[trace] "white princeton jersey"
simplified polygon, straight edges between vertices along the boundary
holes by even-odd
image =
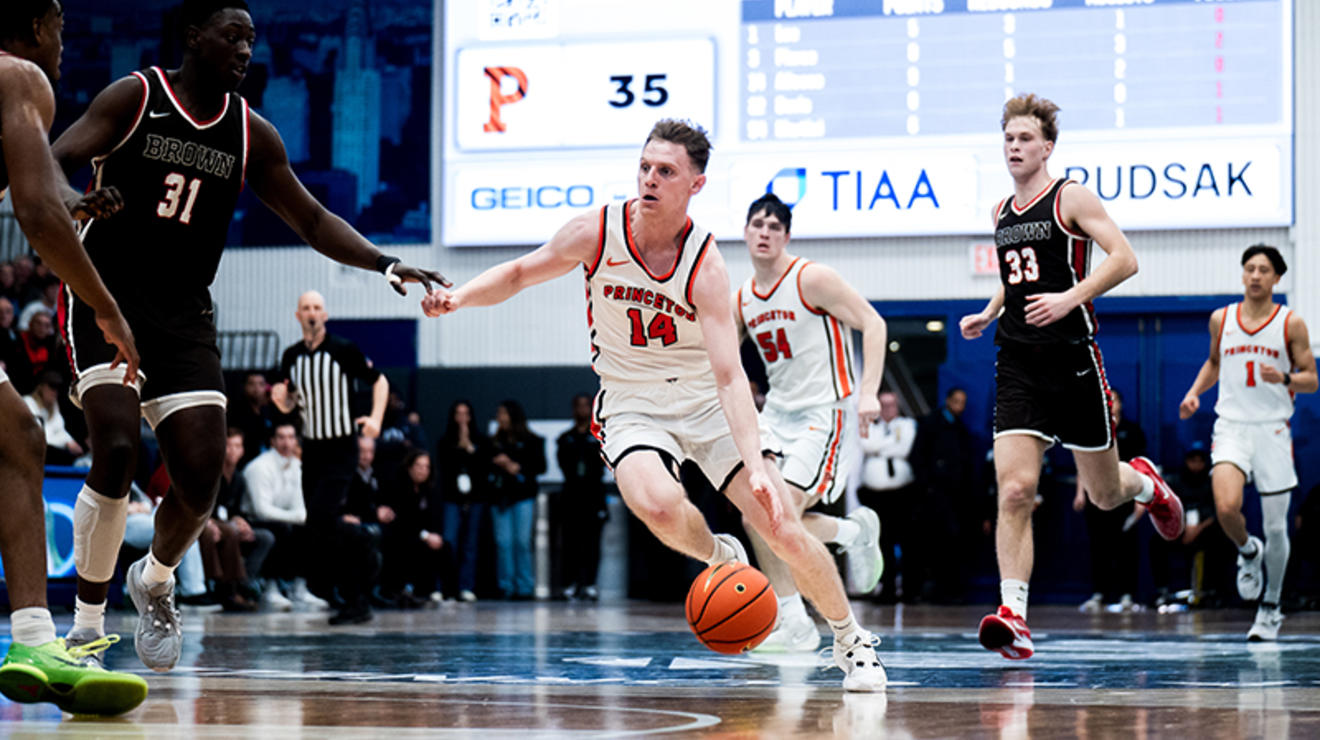
[[[682,242],[673,265],[665,273],[652,273],[643,263],[633,238],[627,214],[632,202],[607,204],[600,212],[600,241],[594,264],[586,266],[587,306],[593,368],[604,382],[627,383],[662,381],[678,378],[711,377],[712,372],[692,295],[694,279],[713,242],[710,233],[687,221]]]
[[[766,366],[769,384],[766,405],[786,411],[831,404],[848,397],[855,386],[853,364],[851,330],[832,316],[807,304],[801,293],[801,272],[811,262],[798,256],[774,285],[758,287],[751,276],[739,290],[737,298],[742,319],[748,335],[756,345]]]
[[[1269,319],[1253,332],[1245,330],[1241,318],[1241,303],[1227,306],[1224,312],[1219,341],[1219,389],[1215,412],[1221,418],[1237,422],[1276,422],[1289,420],[1293,413],[1293,393],[1279,383],[1271,383],[1261,380],[1261,368],[1266,365],[1274,366],[1280,373],[1290,373],[1292,366],[1288,345],[1287,323],[1292,311],[1277,304]]]

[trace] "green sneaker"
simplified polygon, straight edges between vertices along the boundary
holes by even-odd
[[[102,668],[84,665],[82,661],[90,653],[102,651],[117,640],[117,635],[114,640],[106,638],[70,649],[61,638],[33,648],[13,642],[0,670],[0,694],[18,703],[53,703],[66,713],[111,716],[126,713],[141,704],[147,696],[148,688],[146,681],[139,676],[107,671]]]

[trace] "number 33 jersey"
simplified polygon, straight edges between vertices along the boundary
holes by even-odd
[[[711,368],[692,295],[694,281],[713,242],[710,233],[687,220],[674,264],[656,268],[666,270],[657,274],[645,265],[637,248],[628,215],[637,200],[610,204],[601,208],[597,251],[594,263],[586,266],[587,309],[593,368],[605,383],[650,383],[678,379],[710,378]]]
[[[1019,207],[1013,195],[1001,201],[996,212],[995,240],[1005,294],[1004,310],[999,319],[996,340],[1032,344],[1087,341],[1092,338],[1096,329],[1095,312],[1090,302],[1077,307],[1060,320],[1046,326],[1033,326],[1027,323],[1028,295],[1065,292],[1088,275],[1091,249],[1090,238],[1065,226],[1061,214],[1060,198],[1064,188],[1078,184],[1067,179],[1055,179],[1029,202]]]
[[[1291,311],[1276,304],[1270,317],[1254,330],[1247,330],[1242,321],[1240,302],[1228,306],[1224,311],[1219,339],[1219,388],[1215,411],[1218,417],[1236,422],[1278,422],[1290,419],[1294,409],[1292,392],[1280,383],[1265,382],[1261,376],[1262,367],[1269,365],[1282,374],[1290,372],[1292,367],[1287,326]]]
[[[801,273],[811,262],[798,256],[773,285],[757,287],[754,277],[749,277],[739,290],[736,298],[743,325],[765,363],[769,384],[766,405],[784,411],[795,411],[811,407],[832,404],[850,396],[854,383],[851,330],[826,312],[810,306],[801,294]]]
[[[131,74],[141,82],[143,94],[128,134],[108,152],[93,158],[93,187],[118,187],[125,205],[121,211],[108,219],[90,221],[83,233],[84,246],[108,288],[127,313],[168,314],[181,318],[209,314],[211,303],[208,289],[215,276],[233,213],[244,179],[249,143],[248,104],[238,93],[227,94],[218,114],[209,120],[197,120],[182,106],[160,67]]]

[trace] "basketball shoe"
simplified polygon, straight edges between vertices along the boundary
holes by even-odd
[[[114,634],[101,636],[95,629],[89,628],[72,629],[64,639],[65,645],[71,654],[76,654],[80,663],[89,667],[104,668],[104,653],[112,645],[120,641],[120,635]]]
[[[819,645],[820,635],[813,620],[806,613],[795,613],[793,614],[783,614],[772,632],[751,652],[764,653],[807,652],[815,651]]]
[[[858,629],[842,640],[836,637],[832,648],[822,649],[822,656],[827,652],[831,653],[836,666],[844,672],[843,688],[847,691],[866,692],[883,691],[887,683],[887,675],[883,665],[876,654],[875,648],[880,642],[878,637],[867,631]]]
[[[1263,570],[1264,552],[1264,544],[1260,539],[1254,536],[1249,536],[1249,543],[1255,545],[1256,554],[1249,558],[1239,553],[1237,560],[1237,576],[1236,581],[1239,594],[1244,601],[1253,601],[1259,598],[1264,584]]]
[[[737,537],[731,534],[722,533],[713,535],[717,543],[717,550],[722,542],[726,556],[731,550],[733,557],[724,557],[723,561],[735,561],[747,565],[751,565],[744,547]]]
[[[1017,660],[1029,658],[1034,654],[1034,644],[1029,630],[1023,618],[1015,613],[1007,606],[1001,605],[996,613],[984,617],[980,623],[978,637],[982,646],[989,650],[998,651],[1007,658]]]
[[[879,546],[881,523],[876,513],[868,507],[858,507],[846,517],[860,526],[861,532],[852,543],[842,548],[847,555],[849,581],[857,593],[868,594],[874,590],[883,573],[884,563],[883,556]]]
[[[1277,640],[1279,630],[1284,617],[1278,605],[1267,605],[1262,603],[1258,609],[1253,626],[1249,631],[1247,638],[1249,642],[1272,642]]]
[[[135,650],[143,663],[154,671],[163,672],[171,670],[180,658],[182,646],[181,619],[180,614],[173,604],[174,578],[149,588],[141,581],[148,555],[130,565],[126,575],[127,588],[134,605],[139,613],[139,622],[135,632]]]
[[[109,640],[102,646],[95,642],[70,650],[61,638],[35,647],[12,643],[0,671],[0,694],[17,703],[52,703],[66,713],[111,716],[122,714],[135,708],[146,698],[148,687],[146,681],[135,675],[106,671],[98,665],[84,663],[88,649],[109,647]]]
[[[1152,522],[1159,535],[1166,540],[1174,540],[1184,532],[1184,510],[1181,500],[1166,483],[1151,461],[1147,457],[1139,456],[1129,461],[1129,465],[1139,473],[1149,478],[1154,483],[1154,498],[1147,505]]]

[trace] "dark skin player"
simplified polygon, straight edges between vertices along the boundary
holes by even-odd
[[[164,563],[178,563],[210,516],[218,489],[225,448],[225,411],[219,406],[197,406],[168,415],[156,431],[174,492],[158,508],[152,551]],[[250,112],[250,147],[246,171],[247,185],[309,245],[337,262],[369,270],[376,270],[383,255],[353,228],[314,199],[292,171],[279,131],[256,112]],[[185,57],[181,67],[165,73],[180,103],[195,120],[208,120],[220,113],[227,95],[236,90],[245,77],[256,34],[249,12],[229,7],[212,14],[204,24],[187,28]],[[84,401],[94,457],[87,484],[96,491],[124,493],[131,481],[139,438],[139,398],[133,389],[99,385],[86,391]],[[58,139],[53,150],[65,172],[76,171],[97,155],[109,152],[130,130],[141,100],[141,82],[129,76],[112,84],[94,99],[87,112]],[[420,283],[430,292],[433,283],[450,285],[440,273],[395,263],[391,284],[398,293],[407,295],[403,283]],[[105,601],[109,583],[95,583],[78,578],[79,598],[91,604]]]

